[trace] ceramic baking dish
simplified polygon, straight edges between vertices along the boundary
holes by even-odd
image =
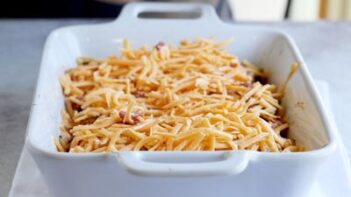
[[[259,28],[252,25],[222,23],[211,6],[202,4],[135,3],[127,5],[117,20],[104,24],[75,26],[62,28],[52,32],[48,38],[44,49],[39,78],[29,121],[26,145],[37,164],[53,196],[61,197],[78,196],[92,197],[99,196],[119,196],[123,197],[156,196],[181,197],[200,196],[204,197],[223,196],[245,196],[249,197],[260,196],[299,197],[307,195],[321,164],[333,151],[335,147],[334,135],[307,68],[298,50],[292,40],[285,34],[266,28]],[[291,126],[289,135],[307,148],[307,152],[295,153],[268,153],[248,151],[194,152],[124,152],[105,154],[95,154],[91,153],[81,154],[57,153],[52,140],[59,135],[60,112],[63,108],[63,97],[58,78],[67,69],[75,65],[75,58],[81,56],[103,58],[111,54],[117,54],[121,44],[119,40],[123,38],[129,39],[135,48],[144,44],[151,46],[160,41],[175,43],[182,39],[191,39],[214,36],[215,40],[234,38],[236,42],[227,48],[233,54],[243,59],[247,59],[269,71],[271,82],[281,85],[286,78],[293,62],[300,62],[300,68],[289,84],[283,103]],[[139,17],[142,12],[189,12],[198,14],[198,18],[182,19],[147,19]]]

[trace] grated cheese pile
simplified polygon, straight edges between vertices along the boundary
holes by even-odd
[[[280,102],[282,94],[274,84],[266,84],[266,76],[263,71],[246,61],[240,61],[234,56],[222,49],[229,41],[215,42],[210,39],[198,39],[192,42],[182,40],[177,48],[160,42],[151,49],[144,47],[134,49],[130,47],[128,41],[124,41],[120,57],[111,56],[103,60],[97,60],[90,58],[77,58],[77,67],[66,71],[60,80],[65,99],[65,109],[62,114],[61,135],[54,141],[59,152],[94,152],[139,151],[207,151],[230,150],[248,150],[277,152],[288,151],[292,152],[303,151],[303,147],[298,147],[292,139],[285,138],[289,125],[281,115],[282,109]]]

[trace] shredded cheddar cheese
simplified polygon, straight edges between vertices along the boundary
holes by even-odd
[[[266,75],[263,71],[247,61],[242,61],[222,49],[228,42],[215,42],[209,39],[199,39],[192,42],[182,40],[177,48],[161,42],[151,49],[144,47],[137,49],[132,49],[126,39],[120,57],[111,56],[103,60],[97,60],[90,58],[78,58],[76,67],[65,72],[60,81],[65,99],[65,108],[62,113],[61,135],[54,141],[59,152],[105,152],[128,151],[207,151],[230,150],[247,150],[276,152],[289,151],[303,151],[302,147],[296,146],[294,140],[286,138],[286,133],[289,126],[280,113],[282,109],[280,102],[283,92],[277,90],[276,86],[265,82]]]

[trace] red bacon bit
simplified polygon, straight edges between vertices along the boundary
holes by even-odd
[[[162,42],[160,42],[155,45],[155,49],[157,49],[159,51],[164,45],[165,47],[165,43],[161,41]]]
[[[126,117],[126,113],[125,111],[121,111],[120,110],[119,115],[122,120],[122,123],[127,124],[138,124],[140,122],[142,114],[138,112],[133,112],[131,116],[133,122],[128,122],[130,121],[124,122],[125,115]]]
[[[123,120],[126,114],[126,112],[124,111],[120,111],[119,113],[119,117]]]
[[[135,111],[132,115],[132,119],[134,123],[135,124],[139,123],[141,115],[140,113],[136,112]]]
[[[146,95],[146,93],[142,91],[136,91],[132,93],[136,98],[144,98]]]
[[[230,66],[234,68],[235,68],[239,65],[236,63],[231,63]]]
[[[72,109],[79,112],[82,111],[81,106],[75,103],[71,102],[71,105]]]
[[[78,81],[78,76],[72,74],[71,77],[71,81]]]

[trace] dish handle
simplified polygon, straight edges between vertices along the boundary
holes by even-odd
[[[249,160],[247,152],[235,151],[237,152],[120,152],[116,154],[117,161],[131,173],[142,176],[210,176],[233,175],[239,174],[246,169]]]
[[[135,3],[130,3],[124,6],[120,14],[116,20],[116,22],[121,22],[125,23],[132,24],[136,22],[142,22],[148,21],[150,22],[164,20],[161,18],[149,18],[145,19],[140,17],[140,14],[149,12],[158,13],[171,14],[167,17],[168,21],[173,19],[173,22],[191,22],[193,21],[198,23],[203,22],[207,24],[212,23],[222,23],[221,19],[217,15],[214,7],[209,4],[201,3],[180,3],[158,2],[139,2]],[[181,18],[176,17],[172,18],[173,13],[197,13],[198,15],[197,17]]]

